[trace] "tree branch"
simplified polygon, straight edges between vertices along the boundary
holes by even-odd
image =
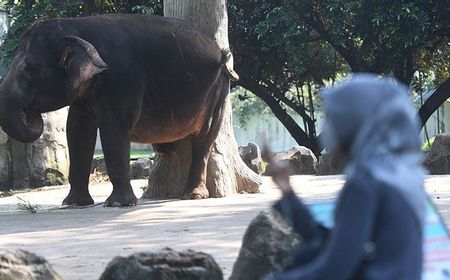
[[[357,54],[357,49],[352,45],[354,44],[349,44],[349,40],[346,41],[345,47],[335,41],[323,23],[319,19],[319,17],[313,10],[311,15],[298,14],[301,18],[305,18],[305,23],[309,25],[312,28],[338,52],[341,54],[341,55],[347,62],[353,71],[359,71],[359,66],[357,60],[355,56],[353,56]]]
[[[278,120],[283,124],[290,134],[298,144],[306,147],[312,150],[316,154],[320,154],[320,149],[316,140],[317,139],[310,139],[303,129],[299,126],[291,116],[286,112],[275,98],[269,93],[269,89],[264,87],[265,86],[255,84],[251,82],[241,78],[238,84],[252,92],[264,101],[269,107]]]
[[[426,101],[421,107],[418,112],[418,116],[420,119],[422,123],[422,128],[426,123],[431,115],[449,98],[450,98],[450,78],[448,78],[445,82],[440,85],[435,91]]]

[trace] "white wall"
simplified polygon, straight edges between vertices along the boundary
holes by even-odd
[[[450,133],[450,103],[447,99],[444,103],[439,109],[439,120],[440,118],[439,132],[438,129],[437,112],[433,113],[429,119],[426,124],[427,131],[430,138],[434,137],[436,135],[444,133]],[[422,128],[421,134],[421,138],[424,143],[426,140],[425,130],[423,129]]]
[[[1,37],[7,33],[9,26],[8,14],[6,12],[2,11],[0,11],[0,37]]]
[[[133,150],[153,150],[152,145],[148,144],[131,143],[131,144],[130,148]],[[97,132],[97,136],[96,145],[95,149],[98,150],[102,150],[101,142],[98,130]]]
[[[275,116],[263,114],[265,115],[255,115],[250,117],[245,127],[241,128],[238,115],[234,115],[234,131],[237,142],[239,146],[243,145],[247,145],[248,142],[256,142],[260,147],[263,143],[264,137],[267,137],[269,143],[273,150],[276,152],[284,151],[293,146],[298,146],[298,144],[292,137],[287,130]],[[320,133],[321,126],[324,118],[319,115],[317,117],[318,129],[317,133]],[[294,120],[303,128],[303,122],[301,118],[295,115]]]
[[[2,11],[0,11],[0,38],[1,38],[8,32],[9,24],[8,14],[6,12]],[[0,78],[2,78],[6,73],[6,69],[0,64]],[[0,45],[2,43],[1,39],[0,41]]]

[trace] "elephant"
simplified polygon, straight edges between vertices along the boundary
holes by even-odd
[[[72,206],[90,205],[94,203],[88,189],[91,162],[93,157],[98,130],[99,132],[108,174],[114,189],[103,205],[108,207],[137,205],[137,200],[130,183],[130,142],[153,144],[156,150],[164,151],[174,142],[187,137],[192,137],[192,165],[187,184],[183,191],[183,198],[198,199],[209,197],[206,185],[206,164],[223,117],[221,108],[230,89],[219,84],[226,79],[227,84],[238,79],[237,73],[232,69],[232,52],[219,48],[215,41],[202,31],[180,20],[148,15],[99,15],[77,18],[62,18],[38,20],[23,33],[17,53],[0,88],[0,126],[10,137],[29,144],[39,138],[43,131],[42,113],[69,106],[67,121],[67,135],[70,163],[69,174],[70,192],[61,204]]]

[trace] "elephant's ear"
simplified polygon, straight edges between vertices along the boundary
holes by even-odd
[[[92,44],[76,36],[66,36],[63,38],[65,47],[60,64],[65,70],[72,83],[74,88],[78,88],[80,85],[89,80],[94,76],[108,69],[108,65],[103,61],[98,52]]]

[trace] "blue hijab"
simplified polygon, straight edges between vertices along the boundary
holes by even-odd
[[[343,149],[349,154],[349,160],[345,172],[348,179],[362,171],[369,172],[373,177],[398,191],[405,199],[415,214],[423,228],[425,205],[425,195],[423,184],[425,173],[421,166],[422,155],[420,151],[420,142],[419,138],[420,128],[416,113],[408,97],[408,89],[392,80],[382,79],[370,74],[356,74],[349,80],[337,87],[322,91],[325,108],[326,118],[322,143],[330,152],[339,148]]]

